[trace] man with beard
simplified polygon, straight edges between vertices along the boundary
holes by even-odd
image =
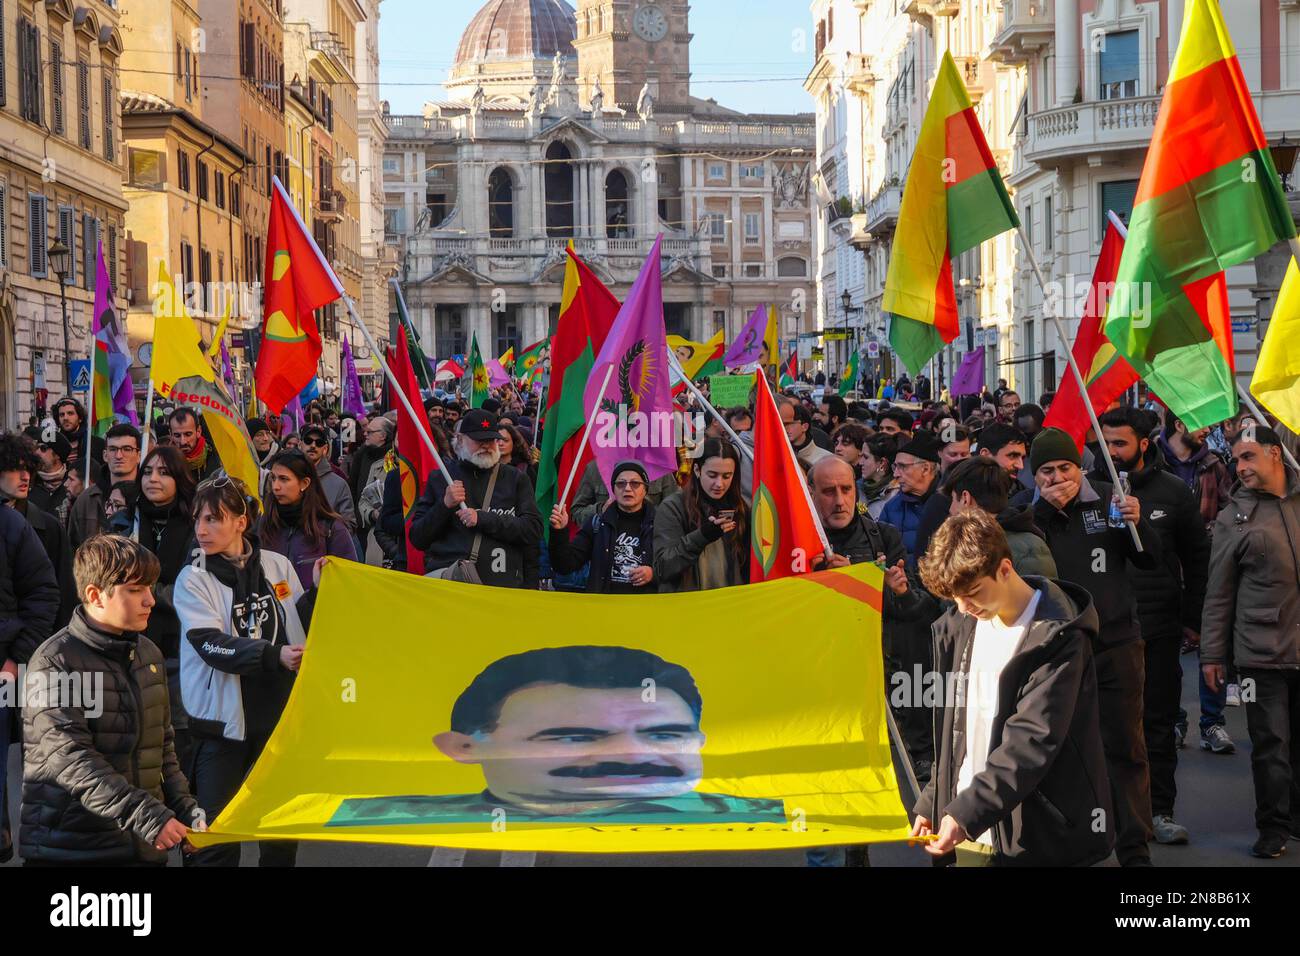
[[[1145,650],[1145,671],[1143,724],[1149,760],[1154,837],[1161,844],[1185,844],[1189,838],[1187,829],[1173,820],[1176,789],[1177,744],[1175,734],[1182,684],[1182,669],[1178,658],[1184,640],[1198,644],[1210,548],[1195,497],[1184,483],[1167,471],[1161,453],[1146,437],[1144,413],[1130,407],[1108,412],[1101,417],[1102,434],[1118,471],[1128,472],[1132,495],[1138,499],[1143,519],[1149,523],[1161,540],[1163,560],[1153,569],[1133,568],[1131,578]],[[1224,730],[1216,725],[1203,737],[1206,749],[1213,749]],[[1105,474],[1094,472],[1091,477],[1105,481]]]
[[[203,432],[198,415],[195,410],[187,407],[177,407],[168,418],[171,443],[180,449],[195,478],[196,484],[216,474],[222,467],[218,454],[209,444]]]
[[[425,552],[425,569],[434,576],[449,577],[456,573],[458,562],[472,562],[480,582],[500,587],[536,588],[543,523],[534,499],[534,490],[526,474],[515,467],[501,467],[498,417],[478,409],[469,411],[459,421],[453,443],[455,459],[446,463],[452,478],[450,486],[441,471],[433,471],[414,509],[409,531],[410,543]]]
[[[322,425],[317,424],[304,427],[301,432],[302,451],[315,469],[320,482],[320,486],[332,510],[338,513],[350,530],[355,532],[357,520],[353,497],[346,478],[331,463],[329,455],[331,440],[328,429]]]
[[[1229,504],[1231,483],[1227,466],[1209,445],[1207,439],[1211,430],[1208,426],[1192,431],[1171,411],[1166,411],[1163,433],[1157,437],[1157,444],[1170,473],[1188,486],[1196,497],[1202,518],[1208,530],[1212,527],[1220,511]]]
[[[450,729],[432,737],[439,751],[454,762],[480,766],[487,788],[479,793],[346,799],[327,825],[332,827],[476,822],[490,828],[499,821],[642,824],[735,823],[786,823],[783,800],[696,792],[703,775],[702,698],[690,671],[644,650],[620,647],[571,646],[535,649],[496,660],[473,680],[451,708]],[[645,680],[651,680],[657,692],[646,700]]]
[[[28,497],[35,506],[55,517],[61,526],[66,528],[71,501],[66,485],[66,480],[69,470],[67,463],[71,453],[71,447],[61,432],[56,431],[51,441],[45,441],[45,433],[40,426],[31,426],[24,430],[24,435],[33,441],[39,466],[33,474]]]
[[[251,439],[258,458],[259,467],[267,469],[269,460],[279,451],[279,446],[275,439],[275,435],[267,421],[259,418],[249,418],[246,423],[246,427]]]
[[[69,467],[79,467],[83,472],[85,468],[85,459],[82,453],[87,432],[86,412],[83,405],[76,399],[66,396],[55,404],[53,412],[60,432],[68,442],[71,450],[66,462]],[[94,435],[91,442],[91,458],[94,469],[102,468],[105,440]],[[93,469],[92,478],[96,475]]]

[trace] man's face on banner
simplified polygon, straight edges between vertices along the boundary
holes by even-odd
[[[498,798],[528,808],[542,807],[551,813],[577,813],[600,809],[606,802],[668,798],[692,792],[701,780],[703,736],[693,711],[677,693],[659,686],[648,702],[644,688],[584,688],[548,682],[515,690],[502,702],[496,728],[470,735],[449,731],[438,735],[433,742],[444,754],[460,762],[481,764],[488,789]]]

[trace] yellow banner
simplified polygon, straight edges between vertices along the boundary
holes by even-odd
[[[507,590],[428,579],[331,559],[326,568],[304,660],[292,697],[262,757],[230,804],[194,844],[284,838],[522,851],[611,852],[770,849],[901,840],[909,833],[888,747],[879,609],[883,573],[872,564],[726,590],[640,597]],[[381,642],[369,641],[378,607],[386,609]]]

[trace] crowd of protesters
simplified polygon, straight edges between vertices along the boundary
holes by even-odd
[[[776,399],[781,422],[831,547],[816,568],[874,561],[884,572],[883,656],[906,779],[915,779],[914,832],[930,854],[1009,864],[1151,864],[1150,843],[1185,844],[1194,837],[1176,818],[1176,767],[1192,720],[1181,690],[1184,655],[1199,654],[1198,745],[1217,756],[1234,754],[1224,708],[1245,705],[1257,806],[1255,856],[1276,859],[1300,830],[1300,630],[1300,484],[1276,427],[1242,413],[1212,429],[1192,429],[1155,403],[1111,407],[1084,445],[1044,422],[1052,395],[1027,405],[1006,384],[954,402],[921,379],[870,382],[876,400],[847,402],[830,390],[789,389]],[[351,417],[313,402],[296,422],[270,415],[246,421],[262,476],[258,489],[227,476],[199,411],[178,406],[152,423],[145,457],[141,430],[123,423],[90,438],[83,406],[69,397],[24,430],[0,435],[0,681],[60,669],[104,672],[116,690],[97,719],[62,704],[20,710],[0,700],[0,787],[22,788],[22,820],[0,828],[0,861],[18,850],[29,865],[80,863],[158,864],[224,808],[268,741],[300,668],[321,568],[329,556],[405,570],[416,555],[426,575],[488,586],[631,595],[728,588],[749,583],[754,406],[703,410],[706,433],[678,450],[678,471],[655,476],[630,455],[605,480],[594,461],[574,476],[574,494],[542,514],[536,496],[542,434],[537,398],[506,386],[476,409],[447,392],[426,398],[424,423],[446,466],[404,502],[396,410]],[[959,674],[969,691],[935,704],[908,684],[929,673]],[[185,865],[238,865],[234,845],[183,854]],[[866,854],[833,847],[808,852],[813,866],[864,860]],[[293,865],[295,843],[262,845],[262,865]],[[23,746],[23,780],[4,780],[9,740]],[[1129,486],[1115,489],[1102,445]]]

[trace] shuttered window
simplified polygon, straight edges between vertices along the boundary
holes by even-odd
[[[52,132],[57,135],[65,135],[66,131],[64,104],[63,59],[62,46],[60,42],[52,38],[50,44],[51,68]]]
[[[116,162],[114,118],[114,112],[116,104],[112,79],[111,75],[105,75],[102,79],[103,111],[103,140],[104,158],[110,162]]]
[[[76,281],[77,266],[76,255],[76,212],[71,206],[58,206],[58,236],[61,243],[69,249],[67,283],[73,285]]]
[[[79,128],[79,144],[83,149],[90,150],[92,146],[89,64],[83,59],[78,59],[77,69]]]
[[[33,277],[42,278],[46,277],[48,272],[47,248],[47,198],[43,195],[29,193],[28,222],[29,256],[30,272]]]
[[[86,290],[94,291],[96,264],[96,252],[99,236],[99,222],[91,215],[85,212],[82,219],[83,264],[83,286]]]

